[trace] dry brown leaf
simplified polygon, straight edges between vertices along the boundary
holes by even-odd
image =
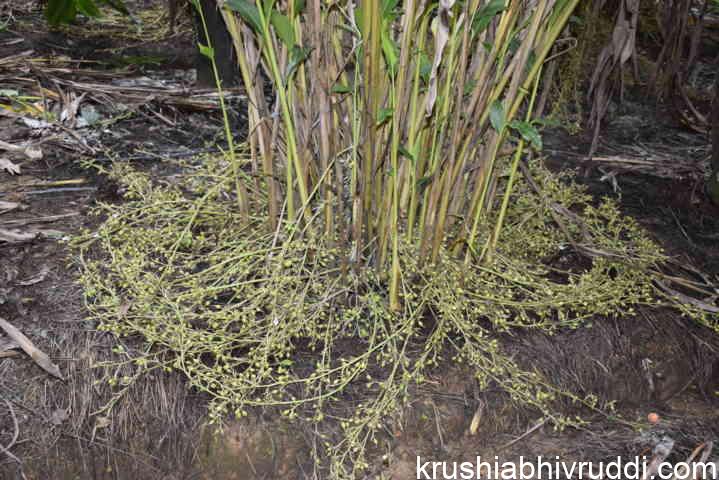
[[[426,101],[426,115],[431,116],[437,96],[438,71],[442,58],[443,52],[449,38],[449,17],[455,0],[440,0],[439,10],[437,15],[433,21],[431,28],[435,39],[435,49],[434,59],[430,75],[429,86]]]
[[[30,146],[21,146],[8,143],[0,140],[0,148],[9,152],[22,155],[26,157],[31,160],[37,160],[42,158],[43,154],[41,150],[37,148]]]

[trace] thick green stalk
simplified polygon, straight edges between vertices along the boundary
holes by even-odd
[[[364,244],[363,231],[365,212],[363,194],[364,170],[360,164],[360,156],[359,152],[361,140],[361,130],[362,120],[361,101],[359,89],[360,78],[359,77],[359,69],[355,69],[354,90],[351,96],[352,106],[350,110],[351,132],[352,143],[351,144],[351,181],[350,190],[352,201],[352,238],[351,261],[355,263],[355,267],[359,267]],[[358,53],[357,58],[358,64],[360,59]]]
[[[400,109],[405,102],[406,75],[410,65],[410,54],[413,43],[412,38],[414,31],[416,12],[415,0],[407,0],[404,15],[404,23],[400,46],[400,61],[395,84],[397,89],[392,89],[394,115],[392,119],[392,142],[390,150],[392,177],[391,233],[392,245],[392,262],[390,284],[390,309],[399,310],[399,286],[400,272],[399,249],[399,230],[400,188],[399,149],[403,131]]]
[[[288,217],[291,222],[296,221],[294,205],[292,201],[292,194],[295,175],[299,187],[300,198],[303,205],[308,204],[309,199],[306,181],[306,177],[298,151],[294,123],[291,112],[284,81],[276,57],[273,40],[271,35],[269,22],[263,10],[264,6],[260,0],[256,0],[256,4],[259,14],[262,33],[264,41],[263,50],[273,77],[280,103],[282,114],[288,151],[286,192],[288,205]],[[305,215],[305,220],[309,221],[311,216],[311,209],[304,209]],[[292,165],[297,174],[293,175]]]
[[[381,26],[381,11],[382,5],[380,0],[369,0],[362,5],[363,9],[362,48],[364,54],[363,85],[364,113],[363,117],[364,141],[362,164],[362,199],[367,241],[371,241],[374,237],[374,226],[376,221],[373,196],[376,189],[374,183],[374,177],[380,159],[376,157],[380,149],[377,123],[381,94],[381,84],[380,75],[382,51],[380,46]]]
[[[410,125],[407,141],[412,159],[408,181],[405,187],[406,194],[409,198],[409,205],[407,215],[407,237],[412,239],[416,218],[418,198],[417,191],[417,183],[423,169],[425,155],[421,154],[420,147],[422,140],[419,134],[420,126],[424,119],[423,111],[419,107],[421,61],[420,53],[424,52],[426,34],[429,23],[430,17],[428,12],[423,15],[418,34],[418,40],[414,63],[414,73],[412,81],[412,89],[408,121]]]

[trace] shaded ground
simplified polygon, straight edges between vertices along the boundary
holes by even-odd
[[[74,281],[77,272],[64,238],[98,222],[87,214],[97,201],[119,201],[117,187],[81,164],[90,158],[103,165],[116,155],[167,176],[162,157],[188,157],[213,148],[221,133],[218,113],[209,92],[187,90],[193,84],[187,52],[192,49],[187,27],[169,39],[162,23],[147,23],[147,29],[135,33],[131,48],[118,48],[129,41],[94,32],[91,40],[75,31],[46,33],[39,14],[28,6],[15,9],[16,21],[9,30],[0,32],[0,77],[3,85],[24,86],[21,95],[35,94],[36,81],[54,92],[66,108],[78,102],[73,116],[91,120],[93,108],[102,122],[86,127],[59,116],[40,130],[14,116],[0,116],[0,141],[37,141],[45,156],[39,161],[18,160],[20,175],[0,172],[0,201],[20,203],[18,207],[0,215],[0,228],[39,234],[35,240],[0,244],[0,315],[21,330],[59,365],[66,380],[53,379],[17,350],[0,351],[0,445],[11,445],[12,457],[0,453],[0,478],[74,479],[317,478],[310,456],[315,439],[308,427],[280,422],[271,410],[241,422],[230,421],[223,435],[216,436],[203,420],[204,397],[185,388],[182,377],[157,372],[123,392],[123,368],[115,363],[128,357],[116,349],[118,342],[85,318],[80,290]],[[663,434],[676,440],[674,460],[683,459],[701,442],[719,439],[719,341],[715,334],[670,310],[644,309],[634,318],[598,318],[592,328],[555,335],[528,334],[513,339],[516,357],[526,366],[534,366],[560,385],[618,400],[618,414],[624,419],[592,418],[588,429],[554,432],[528,411],[516,408],[498,391],[480,391],[470,372],[449,364],[442,365],[392,425],[376,451],[372,477],[400,479],[415,478],[416,455],[435,460],[471,460],[478,456],[511,460],[536,455],[574,460],[603,460],[615,455],[633,456],[650,451]],[[620,195],[624,212],[638,219],[670,255],[716,284],[719,279],[719,211],[704,195],[699,174],[708,152],[708,137],[672,126],[671,119],[637,103],[630,107],[635,116],[662,120],[650,125],[620,115],[610,120],[597,158],[621,157],[641,144],[645,160],[682,155],[681,173],[673,163],[664,178],[639,173],[620,162],[599,161],[585,181],[594,195]],[[550,164],[560,168],[577,168],[587,144],[557,133],[546,139]],[[135,5],[148,18],[161,18],[163,5],[146,2]],[[645,419],[648,412],[659,412],[663,420],[651,427]],[[118,393],[124,393],[111,410],[102,409]],[[113,84],[118,90],[98,91],[98,84]],[[234,119],[239,138],[243,122],[238,113]],[[11,57],[30,49],[35,51],[17,61]],[[42,121],[28,109],[18,115]],[[125,67],[144,58],[143,67]],[[33,61],[54,54],[54,60]],[[469,434],[474,420],[478,431]]]

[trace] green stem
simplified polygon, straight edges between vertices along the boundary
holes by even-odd
[[[305,173],[298,151],[296,139],[296,133],[288,99],[286,86],[280,71],[270,30],[269,20],[265,14],[263,4],[260,0],[256,0],[256,4],[259,14],[262,33],[264,41],[263,51],[269,64],[280,102],[288,151],[286,180],[288,212],[288,218],[293,223],[296,219],[292,194],[295,175],[299,187],[300,197],[302,204],[307,204],[309,199]],[[309,221],[311,214],[310,209],[305,209],[305,220]],[[296,174],[294,175],[293,166]]]
[[[521,138],[519,144],[515,152],[510,170],[510,174],[505,192],[503,198],[498,218],[492,235],[485,248],[486,256],[482,255],[488,263],[491,262],[501,232],[509,202],[509,199],[513,188],[520,159],[522,155],[525,141]],[[541,68],[536,77],[534,86],[525,118],[526,123],[530,121],[534,107],[537,92],[541,77]]]
[[[209,58],[211,64],[216,87],[218,92],[219,102],[223,117],[224,131],[228,147],[232,172],[234,179],[238,205],[243,222],[248,221],[249,211],[246,191],[240,176],[240,170],[235,149],[234,140],[231,131],[228,113],[225,103],[221,82],[210,37],[203,10],[200,4],[196,1],[194,5],[200,17],[207,45],[207,50],[202,52]]]

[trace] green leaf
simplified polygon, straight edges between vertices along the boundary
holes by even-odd
[[[379,111],[377,121],[377,126],[379,126],[383,124],[387,121],[392,118],[393,114],[393,109],[387,108],[383,108]]]
[[[278,36],[287,47],[292,48],[294,47],[295,40],[294,33],[294,27],[288,17],[274,10],[273,9],[270,19],[270,21]]]
[[[227,0],[225,4],[229,9],[237,12],[246,23],[257,32],[261,32],[262,30],[261,18],[258,10],[255,4],[247,0]]]
[[[290,59],[288,65],[287,73],[285,78],[288,79],[293,75],[299,65],[303,63],[309,56],[311,52],[311,48],[307,47],[301,48],[295,44],[292,48],[290,55]]]
[[[430,175],[420,178],[417,182],[417,187],[420,194],[433,180],[434,175]]]
[[[517,36],[513,36],[509,42],[508,51],[512,54],[516,53],[516,52],[519,48],[521,46],[521,42],[519,38]]]
[[[399,49],[395,42],[390,35],[388,25],[385,29],[384,27],[381,34],[381,44],[388,70],[393,77],[396,72],[398,61],[398,53]]]
[[[537,59],[536,53],[533,49],[529,54],[527,60],[526,67],[525,65],[525,70],[526,72],[531,71]]]
[[[505,112],[504,107],[500,100],[495,100],[490,107],[490,114],[489,112],[490,121],[494,129],[499,133],[503,131],[506,125],[506,116]]]
[[[398,149],[399,153],[403,156],[408,159],[414,164],[416,161],[415,156],[408,150],[403,146],[401,144]]]
[[[558,127],[562,126],[562,122],[556,118],[552,117],[543,117],[539,118],[533,119],[531,123],[540,127]]]
[[[476,35],[484,31],[489,25],[494,17],[506,9],[506,0],[491,0],[490,2],[483,6],[474,18],[472,26],[472,32]]]
[[[396,10],[399,0],[383,0],[382,11],[382,15],[383,19],[394,16],[395,8]]]
[[[255,3],[245,0],[227,0],[225,4],[230,10],[237,12],[244,21],[253,29],[257,32],[262,32],[262,25],[260,13]],[[289,18],[276,10],[271,10],[270,19],[270,23],[274,28],[276,33],[282,42],[291,49],[294,45],[294,28]],[[265,6],[271,8],[271,4]]]
[[[296,15],[297,15],[301,14],[304,10],[306,5],[306,1],[304,0],[294,0],[294,10]]]
[[[102,3],[108,5],[117,11],[125,15],[129,16],[130,12],[129,11],[122,0],[98,0]]]
[[[270,14],[271,13],[273,9],[275,4],[275,0],[262,0],[262,4],[263,12],[265,16],[265,18],[269,18]]]
[[[107,5],[125,15],[130,15],[122,0],[49,0],[45,10],[45,16],[49,24],[54,26],[63,23],[68,24],[75,20],[78,12],[90,18],[99,17],[102,13],[98,6],[100,4]]]
[[[89,17],[98,17],[102,14],[93,0],[77,0],[76,5],[79,12]]]
[[[203,44],[202,43],[198,43],[199,50],[201,54],[211,60],[215,58],[214,50],[213,48]]]
[[[49,24],[54,26],[63,23],[69,23],[73,21],[77,14],[76,4],[74,0],[49,0],[45,10],[45,16]]]
[[[429,81],[432,69],[432,63],[426,53],[423,50],[420,54],[420,75],[422,79],[425,83],[429,83]]]
[[[530,142],[533,147],[537,150],[542,150],[542,141],[541,136],[536,128],[530,123],[523,121],[516,121],[516,120],[510,123],[510,127],[518,132],[522,137],[526,141]]]
[[[363,24],[363,20],[364,10],[360,3],[360,5],[354,8],[354,20],[356,24],[360,29],[361,31]],[[364,35],[364,32],[361,32],[362,35]]]
[[[465,95],[469,95],[474,90],[477,85],[477,80],[475,79],[469,79],[465,85],[464,89],[464,93]]]
[[[344,94],[351,93],[352,89],[348,86],[343,84],[336,83],[338,84],[333,85],[331,89],[331,93],[336,94]]]

